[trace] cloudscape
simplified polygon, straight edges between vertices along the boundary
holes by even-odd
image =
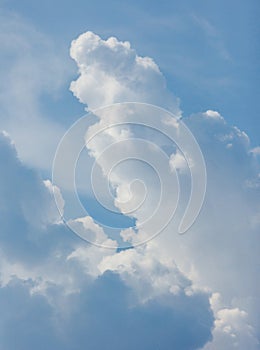
[[[242,5],[236,2],[212,4],[187,2],[185,6],[176,1],[162,3],[105,1],[44,2],[12,0],[0,2],[1,85],[0,98],[0,350],[32,350],[36,349],[65,350],[101,349],[174,350],[256,350],[260,348],[260,285],[259,281],[260,225],[260,171],[259,120],[257,102],[257,39],[256,0]]]

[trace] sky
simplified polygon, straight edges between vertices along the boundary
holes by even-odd
[[[0,181],[0,350],[47,349],[96,349],[229,350],[260,349],[260,286],[259,282],[260,218],[259,192],[260,188],[259,91],[259,6],[256,0],[244,2],[230,1],[121,1],[63,1],[1,0],[0,5],[0,160],[1,164]]]

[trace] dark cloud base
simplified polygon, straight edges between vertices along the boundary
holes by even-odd
[[[140,305],[130,307],[131,292],[115,273],[107,272],[91,284],[84,287],[80,293],[68,297],[66,304],[69,305],[69,312],[64,314],[57,308],[50,305],[45,297],[37,294],[30,295],[29,290],[31,286],[30,282],[24,283],[18,280],[14,280],[7,286],[0,289],[1,325],[1,333],[0,348],[9,350],[48,349],[78,350],[87,349],[95,350],[102,349],[121,349],[128,350],[137,349],[144,350],[148,349],[179,350],[198,349],[211,339],[211,328],[213,324],[213,318],[206,295],[196,295],[189,297],[184,295],[176,296],[169,296]],[[62,292],[53,286],[48,292],[51,299],[55,300]]]
[[[0,248],[1,256],[9,263],[34,271],[39,277],[35,279],[13,276],[7,284],[0,286],[0,349],[9,350],[60,350],[73,350],[140,349],[184,350],[201,348],[211,337],[211,330],[213,326],[213,317],[206,294],[195,294],[189,297],[182,293],[177,296],[169,294],[142,304],[137,301],[134,291],[125,284],[117,273],[107,272],[95,279],[85,274],[80,265],[66,258],[82,241],[71,235],[63,225],[44,224],[47,219],[51,201],[49,194],[42,181],[35,172],[24,166],[17,157],[15,149],[8,138],[2,135],[0,139],[0,160],[2,171],[0,175],[1,193],[1,202],[0,211],[1,217]],[[47,274],[50,269],[58,275],[64,283],[45,281],[45,288],[32,293],[44,279],[40,273]],[[74,281],[76,291],[72,293],[66,283],[66,276]],[[55,257],[58,251],[59,258]]]

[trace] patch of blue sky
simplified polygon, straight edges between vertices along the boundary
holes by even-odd
[[[158,7],[158,2],[145,1],[108,1],[100,0],[95,2],[79,0],[75,1],[52,1],[36,2],[31,0],[3,2],[3,8],[22,16],[38,30],[43,32],[50,36],[56,45],[68,53],[70,42],[84,31],[91,30],[104,37],[116,36],[121,40],[129,40],[140,55],[146,55],[154,58],[166,77],[169,87],[181,100],[181,106],[184,115],[203,111],[208,109],[219,110],[228,122],[237,126],[249,134],[253,145],[257,145],[259,141],[259,134],[255,126],[259,126],[259,108],[258,103],[260,74],[258,69],[259,53],[258,37],[259,31],[258,19],[259,15],[259,2],[255,0],[244,2],[238,2],[234,0],[227,2],[223,0],[215,2],[195,1],[163,1]],[[68,84],[63,89],[60,96],[54,101],[52,97],[44,99],[45,109],[56,110],[71,120],[74,114],[76,119],[82,110],[73,100],[73,96],[68,97]]]

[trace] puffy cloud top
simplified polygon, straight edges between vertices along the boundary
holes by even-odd
[[[79,70],[79,78],[71,83],[70,89],[79,100],[91,109],[97,108],[114,103],[130,101],[133,102],[142,102],[154,104],[168,108],[177,114],[180,113],[178,100],[167,89],[165,80],[157,65],[151,58],[138,56],[136,52],[131,46],[129,42],[121,42],[116,37],[111,37],[106,40],[101,39],[99,36],[91,32],[86,32],[72,42],[70,52],[71,56],[77,63]]]

